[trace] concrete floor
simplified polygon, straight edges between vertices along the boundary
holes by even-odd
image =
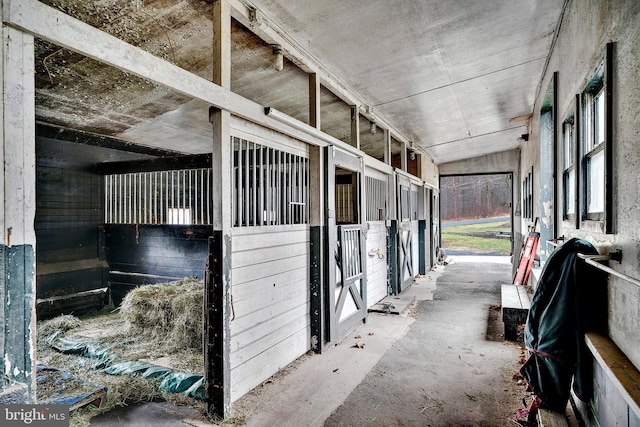
[[[491,308],[500,304],[500,283],[511,283],[511,266],[509,257],[452,257],[452,262],[420,278],[402,296],[386,298],[397,308],[408,307],[400,315],[371,313],[367,322],[338,345],[321,355],[308,356],[284,375],[260,387],[234,405],[234,413],[246,419],[249,426],[515,426],[515,413],[521,408],[525,390],[512,378],[518,371],[522,349],[520,345],[502,340],[503,331],[499,310]],[[363,348],[354,347],[356,342],[365,343]]]
[[[511,266],[508,257],[472,257],[456,256],[448,266],[440,267],[420,278],[403,295],[387,298],[401,314],[370,313],[368,320],[339,344],[319,355],[309,354],[235,403],[232,408],[232,418],[226,425],[273,426],[516,426],[515,414],[522,406],[522,398],[528,395],[512,376],[518,372],[522,349],[520,345],[503,341],[500,311],[494,308],[500,304],[500,283],[511,283]],[[145,411],[134,408],[112,420],[120,425],[150,426],[181,425],[206,425],[201,420],[167,407],[146,405]],[[90,425],[117,425],[102,417]],[[359,342],[365,345],[361,349],[355,344]]]

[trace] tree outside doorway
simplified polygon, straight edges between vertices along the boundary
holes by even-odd
[[[445,176],[441,177],[440,184],[441,245],[447,255],[510,255],[511,249],[512,220],[511,215],[512,185],[511,174],[484,174],[482,175],[467,175]]]

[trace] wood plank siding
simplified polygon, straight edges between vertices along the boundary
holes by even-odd
[[[231,368],[232,388],[232,401],[240,397],[290,363],[310,349],[310,296],[309,291],[310,275],[309,258],[310,236],[309,227],[305,225],[283,226],[233,229],[232,272]]]
[[[370,307],[388,295],[387,276],[387,228],[384,221],[368,222],[369,229],[366,236],[366,252],[368,256],[366,261],[367,269],[367,307]]]

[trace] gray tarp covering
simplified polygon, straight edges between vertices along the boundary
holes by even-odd
[[[596,249],[587,241],[574,238],[564,243],[549,257],[544,267],[530,307],[524,336],[525,344],[531,355],[520,370],[535,395],[541,400],[539,406],[564,413],[570,393],[572,378],[575,393],[582,401],[591,399],[593,385],[591,356],[584,341],[584,330],[606,330],[607,291],[605,275],[578,258],[577,253],[597,254]]]

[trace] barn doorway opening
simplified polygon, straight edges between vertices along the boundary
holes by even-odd
[[[512,174],[508,173],[496,174],[462,175],[441,176],[440,184],[441,247],[446,255],[510,255],[513,250],[513,229],[512,206],[513,195]]]

